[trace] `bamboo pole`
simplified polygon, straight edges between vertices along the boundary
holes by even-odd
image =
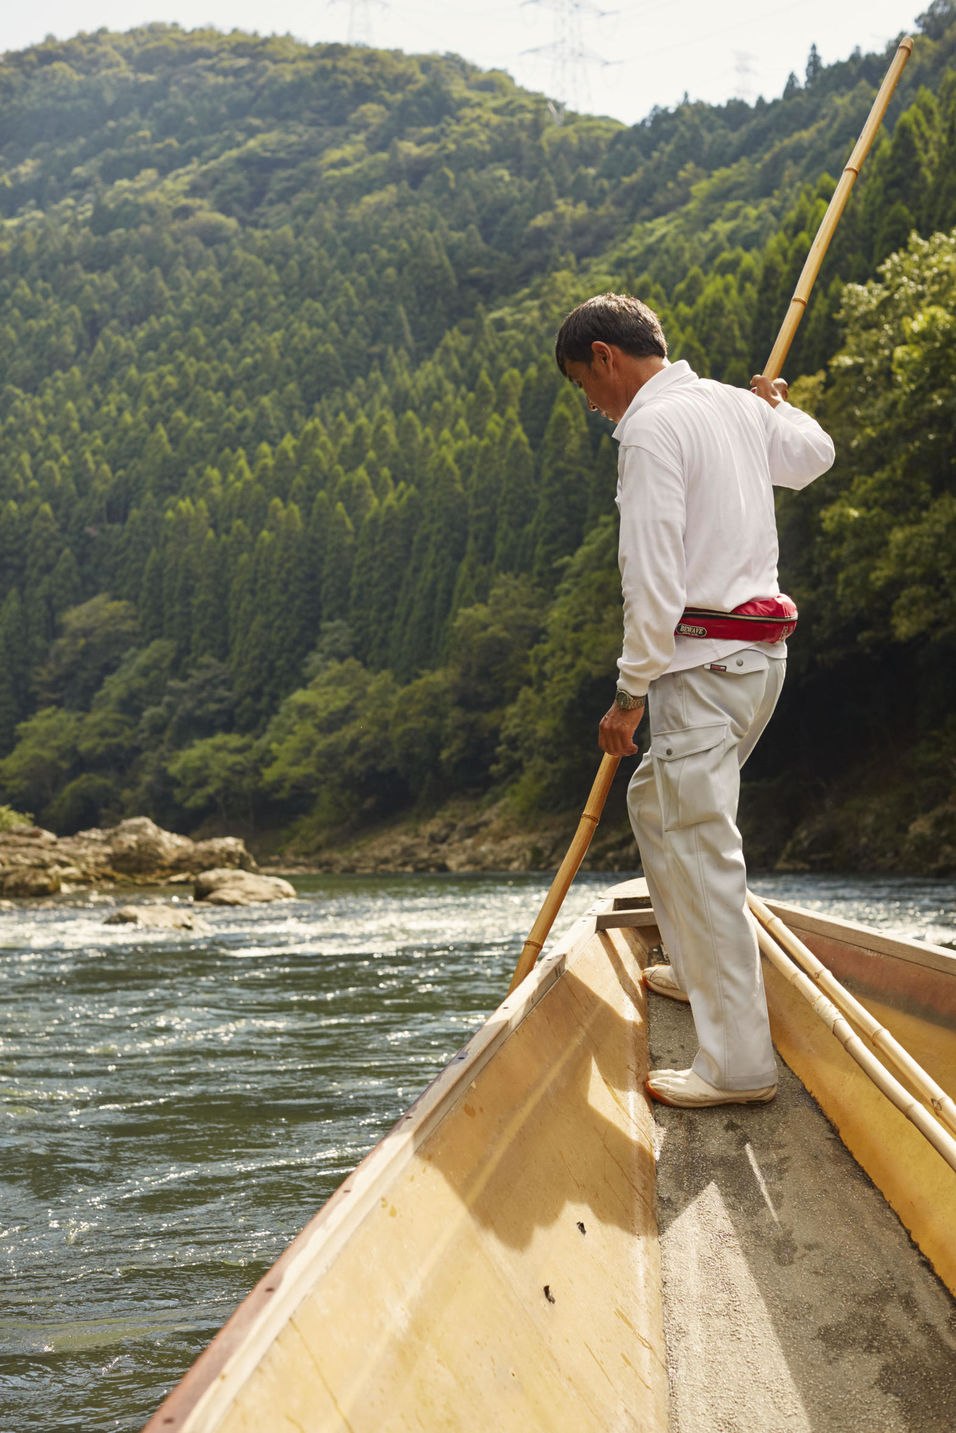
[[[898,80],[913,48],[913,40],[907,37],[902,42],[877,94],[865,125],[846,165],[811,247],[786,316],[764,370],[765,375],[772,380],[779,376],[831,239],[864,159],[879,128]],[[582,860],[601,814],[620,759],[604,754],[589,798],[570,847],[556,875],[542,909],[522,950],[509,990],[509,995],[532,969]]]
[[[908,1083],[917,1096],[928,1105],[936,1118],[956,1137],[956,1102],[944,1091],[895,1038],[836,978],[801,940],[753,893],[748,892],[748,905],[760,925],[806,973],[809,978],[857,1028]]]
[[[844,169],[809,252],[795,289],[793,297],[764,371],[771,380],[778,378],[788,351],[807,306],[808,299],[833,235],[865,157],[880,126],[900,76],[913,48],[914,40],[908,36],[901,41],[876,97],[865,125]]]
[[[534,966],[559,910],[587,850],[602,813],[620,758],[605,753],[601,762],[586,804],[570,846],[557,872],[541,910],[524,945],[509,988],[509,994],[517,987]]]
[[[887,1098],[914,1124],[948,1164],[956,1171],[956,1140],[930,1112],[891,1074],[857,1034],[837,1008],[792,961],[763,926],[758,923],[757,932],[760,948],[788,983],[796,988],[843,1047]]]

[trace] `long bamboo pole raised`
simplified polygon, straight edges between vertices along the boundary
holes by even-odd
[[[880,1090],[920,1131],[949,1165],[956,1171],[956,1141],[935,1116],[894,1077],[867,1046],[836,1007],[802,970],[798,968],[764,927],[758,923],[757,934],[761,950],[789,984],[795,987],[844,1048]]]
[[[601,816],[620,758],[605,754],[600,764],[591,791],[570,846],[556,874],[541,910],[524,945],[509,988],[509,994],[517,987],[534,966],[562,903],[582,861]]]
[[[795,289],[793,297],[764,371],[768,378],[775,379],[780,376],[783,364],[807,305],[808,299],[835,230],[866,155],[881,124],[903,69],[913,49],[914,39],[907,37],[901,41],[876,97],[865,125],[843,171],[809,252]]]
[[[764,370],[767,378],[776,379],[780,373],[831,239],[864,159],[880,126],[899,78],[913,48],[913,40],[907,37],[901,43],[875,99],[867,120],[845,168],[813,242],[785,318]],[[587,803],[572,841],[521,953],[509,989],[509,995],[532,969],[582,860],[598,823],[620,759],[604,754]]]
[[[956,1102],[944,1091],[895,1038],[836,978],[801,940],[752,891],[748,896],[748,904],[760,926],[801,966],[815,986],[824,992],[841,1013],[852,1023],[908,1083],[917,1096],[927,1104],[940,1122],[956,1137]]]

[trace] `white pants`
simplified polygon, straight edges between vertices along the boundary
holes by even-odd
[[[688,995],[700,1046],[692,1067],[703,1079],[723,1089],[742,1090],[774,1084],[777,1077],[756,937],[746,903],[746,869],[736,820],[740,770],[770,718],[783,684],[786,663],[751,647],[726,659],[724,672],[701,667],[661,677],[653,683],[648,697],[652,740],[628,787],[628,808],[662,937],[680,984]]]

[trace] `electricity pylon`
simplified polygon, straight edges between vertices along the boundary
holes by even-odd
[[[373,45],[371,14],[373,7],[381,9],[388,8],[388,0],[327,0],[329,6],[346,3],[349,9],[347,43],[351,45]]]
[[[613,64],[583,44],[582,24],[585,14],[600,19],[617,12],[602,9],[591,0],[522,0],[522,5],[538,4],[551,11],[554,18],[554,39],[550,44],[527,50],[523,53],[551,57],[551,90],[554,97],[564,105],[580,109],[590,101],[587,73],[588,66]]]
[[[755,79],[757,75],[757,70],[755,62],[756,56],[749,51],[735,50],[734,54],[737,83],[734,96],[749,103],[753,101],[755,89]]]

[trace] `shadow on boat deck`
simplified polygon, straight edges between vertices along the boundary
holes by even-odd
[[[631,1019],[621,1013],[621,999],[611,1002],[573,972],[566,972],[518,1031],[476,1078],[473,1096],[466,1096],[461,1108],[472,1124],[464,1140],[452,1119],[430,1138],[427,1157],[430,1167],[440,1172],[470,1215],[503,1246],[525,1251],[537,1237],[566,1221],[570,1211],[588,1227],[614,1228],[638,1239],[653,1233],[653,1157],[643,1089],[647,1060],[636,1032],[643,1021],[643,990],[608,942],[603,979],[619,985],[631,1007]]]
[[[665,1322],[670,1380],[672,1433],[950,1433],[955,1426],[956,1305],[797,1077],[778,1059],[781,1085],[773,1105],[682,1111],[657,1106],[657,1207],[663,1269]],[[686,1067],[694,1058],[696,1043],[689,1008],[652,996],[649,1015],[651,1065]]]

